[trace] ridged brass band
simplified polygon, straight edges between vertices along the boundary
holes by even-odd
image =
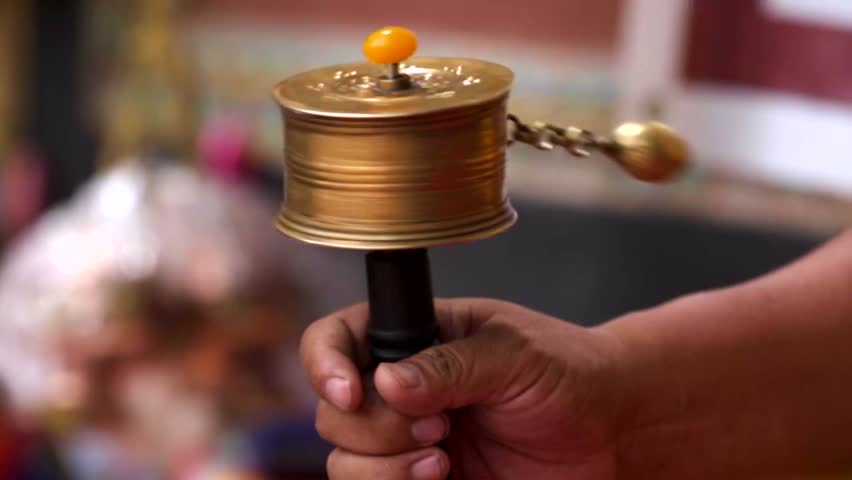
[[[283,108],[285,127],[285,201],[277,225],[285,234],[307,242],[336,247],[373,250],[429,247],[465,242],[489,237],[507,229],[515,222],[517,215],[509,203],[505,186],[505,153],[507,141],[506,99],[505,95],[480,104],[431,114],[379,119],[339,118],[306,114]]]

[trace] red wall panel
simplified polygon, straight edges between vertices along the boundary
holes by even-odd
[[[621,0],[537,0],[533,1],[501,0],[366,1],[330,0],[196,0],[196,11],[201,15],[234,19],[245,18],[253,21],[289,24],[302,22],[316,24],[349,24],[381,26],[387,24],[400,24],[416,28],[444,29],[514,38],[525,41],[563,45],[570,47],[612,49],[619,27]]]
[[[684,74],[686,81],[723,84],[781,91],[829,100],[852,102],[852,31],[771,18],[762,8],[760,0],[695,0],[691,16]]]

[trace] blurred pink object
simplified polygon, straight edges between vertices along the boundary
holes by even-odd
[[[278,233],[273,226],[277,205],[243,185],[225,185],[179,164],[156,165],[145,162],[131,162],[103,173],[86,184],[69,201],[46,212],[26,232],[9,245],[0,272],[0,378],[9,387],[10,401],[20,414],[52,405],[74,403],[86,397],[88,389],[83,379],[87,359],[110,353],[117,342],[108,327],[110,301],[126,286],[149,282],[167,297],[192,301],[207,309],[264,294],[270,288],[286,312],[273,312],[271,320],[242,318],[225,324],[233,325],[234,335],[251,325],[266,321],[288,340],[281,347],[281,358],[291,358],[300,325],[339,305],[337,300],[357,297],[352,290],[351,274],[316,249],[311,249]],[[295,393],[303,390],[296,364],[285,364],[279,374]],[[313,402],[306,392],[295,394],[294,401]],[[123,349],[131,348],[130,340],[121,336]],[[200,367],[212,368],[214,362],[200,360]]]
[[[2,223],[1,227],[4,236],[13,236],[29,225],[37,217],[43,206],[44,199],[45,173],[43,162],[31,147],[25,146],[20,146],[12,150],[0,167],[0,219]]]
[[[307,418],[316,401],[298,363],[298,334],[310,320],[355,297],[351,273],[322,252],[279,234],[273,226],[277,204],[244,184],[219,182],[180,161],[159,163],[140,159],[112,167],[86,183],[70,200],[47,211],[11,243],[0,267],[0,382],[8,388],[8,411],[17,418],[31,417],[39,427],[62,434],[70,468],[80,478],[168,478],[173,480],[219,478],[219,470],[242,472],[243,465],[252,459],[240,439],[258,423],[271,418]]]
[[[235,118],[219,117],[209,122],[203,127],[199,137],[199,155],[204,166],[210,173],[219,178],[229,182],[239,181],[246,174],[246,164],[249,146],[249,136],[248,131],[244,124]]]

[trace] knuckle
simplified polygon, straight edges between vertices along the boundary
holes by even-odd
[[[299,344],[299,352],[303,365],[307,366],[308,362],[310,358],[312,343],[311,341],[315,335],[316,328],[319,321],[315,322],[312,322],[302,333]]]
[[[505,310],[512,310],[517,308],[517,304],[508,301],[503,299],[488,298],[480,299],[483,305],[487,305],[498,311]]]
[[[449,382],[454,383],[461,379],[464,369],[464,363],[459,355],[454,349],[444,346],[439,346],[427,350],[423,352],[423,358],[427,368],[432,374]]]
[[[334,449],[328,456],[326,460],[326,472],[331,480],[346,478],[341,473],[341,467],[340,469],[341,459],[341,455],[339,449]]]
[[[304,330],[301,337],[301,342],[303,345],[305,344],[316,335],[316,332],[324,321],[324,319],[320,319],[310,323]]]
[[[315,429],[321,438],[333,444],[335,443],[336,434],[335,423],[337,422],[330,421],[329,416],[324,406],[324,402],[321,401],[317,407],[315,418]]]

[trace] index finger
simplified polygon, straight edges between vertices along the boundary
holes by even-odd
[[[366,365],[369,358],[364,340],[368,317],[368,307],[366,303],[361,303],[336,312],[312,323],[304,332],[300,344],[300,356],[303,366],[314,389],[323,399],[343,410],[350,411],[357,409],[363,400],[364,390],[359,371],[359,367]]]
[[[508,313],[522,309],[518,305],[499,300],[484,298],[453,298],[451,299],[435,299],[435,306],[436,315],[440,330],[441,340],[445,342],[464,338],[470,336],[499,313]]]

